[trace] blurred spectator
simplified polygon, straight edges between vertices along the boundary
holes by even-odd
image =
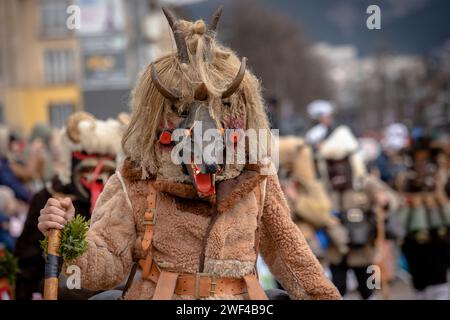
[[[41,189],[45,181],[49,181],[53,174],[53,167],[50,149],[52,135],[52,131],[49,126],[42,124],[36,124],[33,129],[28,143],[20,154],[16,154],[15,161],[11,161],[11,168],[17,177],[23,182],[27,184],[29,189],[35,192]]]
[[[2,126],[0,129],[0,185],[3,185],[7,186],[13,190],[15,197],[25,202],[29,201],[31,197],[30,193],[26,189],[16,176],[10,166],[8,158],[10,133],[8,129]]]
[[[395,123],[386,127],[383,133],[383,137],[381,142],[382,146],[382,149],[379,155],[374,162],[374,166],[378,169],[381,180],[390,185],[393,186],[396,175],[405,170],[405,168],[401,154],[408,145],[409,143],[409,139],[408,130],[406,126],[400,123]]]
[[[13,191],[9,188],[5,186],[0,186],[0,245],[3,245],[7,250],[12,251],[14,247],[15,240],[10,231],[10,220],[11,216],[15,215],[17,211],[17,202],[14,195]]]

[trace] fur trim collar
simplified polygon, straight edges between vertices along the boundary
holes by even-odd
[[[218,184],[217,192],[218,212],[223,213],[230,209],[245,196],[253,191],[266,177],[262,175],[257,171],[245,170],[237,177],[233,179],[226,180]]]
[[[159,191],[181,198],[190,199],[196,199],[204,201],[214,202],[217,201],[218,209],[218,213],[224,213],[230,209],[246,195],[253,191],[266,177],[260,173],[261,166],[257,165],[247,165],[242,173],[235,178],[222,181],[217,183],[217,193],[215,198],[209,199],[200,199],[193,185],[185,183],[176,182],[165,180],[155,180],[155,188]],[[129,182],[136,182],[142,180],[142,172],[140,166],[127,159],[122,166],[121,171],[122,176]]]
[[[135,182],[140,180],[144,180],[142,178],[142,170],[140,166],[132,161],[128,158],[126,159],[125,159],[121,168],[120,171],[123,178],[130,182]]]

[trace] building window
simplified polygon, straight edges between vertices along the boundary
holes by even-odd
[[[70,83],[75,81],[74,54],[72,50],[49,50],[44,53],[44,80],[45,84],[65,84]]]
[[[63,36],[69,33],[70,30],[66,27],[67,12],[66,14],[67,7],[70,5],[70,1],[66,0],[41,0],[41,25],[42,35],[48,37],[54,37]]]
[[[65,124],[67,118],[73,113],[75,108],[73,104],[69,103],[53,103],[49,105],[49,109],[50,125],[54,128],[62,128]]]

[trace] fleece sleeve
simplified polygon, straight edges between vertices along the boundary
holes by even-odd
[[[278,177],[274,175],[268,177],[264,207],[261,221],[260,248],[262,256],[269,267],[271,272],[287,291],[291,299],[340,299],[341,297],[334,285],[325,277],[322,267],[310,249],[303,235],[290,218],[290,214],[289,209],[279,184]]]
[[[91,225],[87,234],[88,248],[87,252],[71,263],[80,267],[81,271],[81,287],[92,290],[105,290],[113,288],[117,285],[127,276],[132,264],[132,250],[136,237],[135,225],[132,210],[127,200],[127,196],[117,175],[112,175],[108,181],[96,204],[91,221]]]

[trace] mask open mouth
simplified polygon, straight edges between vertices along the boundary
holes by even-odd
[[[193,162],[185,166],[193,182],[194,186],[200,198],[207,198],[214,195],[216,193],[215,186],[215,180],[216,174],[210,173],[202,173],[200,166]]]

